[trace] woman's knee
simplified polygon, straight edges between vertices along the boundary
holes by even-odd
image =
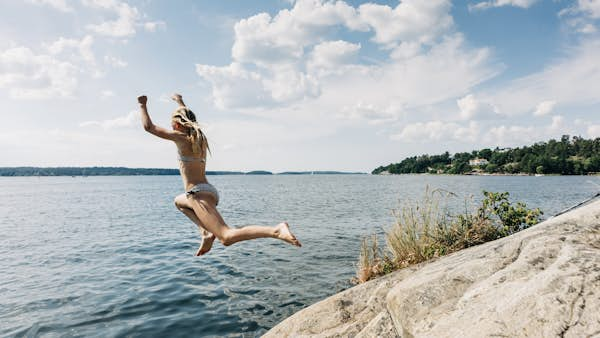
[[[223,231],[218,237],[217,235],[218,240],[225,246],[229,246],[233,244],[234,243],[233,238],[233,234],[231,230]]]
[[[174,202],[175,206],[179,209],[188,208],[186,195],[185,194],[181,194],[177,196],[176,196],[174,200]]]

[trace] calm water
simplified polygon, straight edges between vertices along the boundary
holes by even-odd
[[[182,191],[179,177],[114,177],[0,178],[0,336],[188,336],[258,336],[294,312],[349,286],[348,280],[353,276],[361,236],[379,232],[394,221],[390,212],[404,201],[420,197],[427,186],[479,196],[482,189],[510,192],[513,199],[525,201],[529,206],[542,208],[548,216],[592,195],[600,189],[598,177],[483,177],[410,175],[404,176],[337,175],[309,176],[213,176],[209,179],[221,192],[220,210],[229,225],[274,224],[286,219],[304,245],[300,250],[270,239],[240,243],[227,248],[217,243],[206,257],[193,257],[199,243],[196,227],[173,207],[173,197]]]

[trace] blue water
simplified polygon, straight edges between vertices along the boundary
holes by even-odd
[[[342,175],[282,176],[211,176],[210,180],[220,191],[222,199],[218,208],[229,225],[262,224],[270,225],[287,220],[303,244],[301,250],[269,238],[241,243],[226,248],[216,242],[211,253],[201,258],[193,257],[200,240],[196,227],[174,208],[173,198],[183,190],[178,176],[146,177],[48,177],[0,178],[0,336],[84,336],[121,337],[258,336],[294,312],[350,286],[348,280],[353,276],[361,237],[371,233],[379,233],[393,222],[392,210],[422,195],[426,187],[441,188],[466,196],[473,193],[478,200],[481,190],[508,191],[515,200],[523,200],[531,207],[540,207],[549,216],[600,191],[599,177],[504,177],[412,175],[398,176]]]

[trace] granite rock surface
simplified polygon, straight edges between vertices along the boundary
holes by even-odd
[[[341,292],[304,309],[286,319],[266,333],[264,337],[515,337],[600,337],[600,201],[595,201],[508,237],[457,252],[439,259],[401,270]]]

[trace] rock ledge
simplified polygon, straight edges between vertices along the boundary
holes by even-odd
[[[595,201],[564,214],[550,219],[514,235],[455,253],[430,262],[405,269],[349,289],[310,306],[289,317],[266,333],[264,337],[471,337],[495,336],[499,337],[532,336],[589,337],[600,336],[600,218],[600,201]]]

